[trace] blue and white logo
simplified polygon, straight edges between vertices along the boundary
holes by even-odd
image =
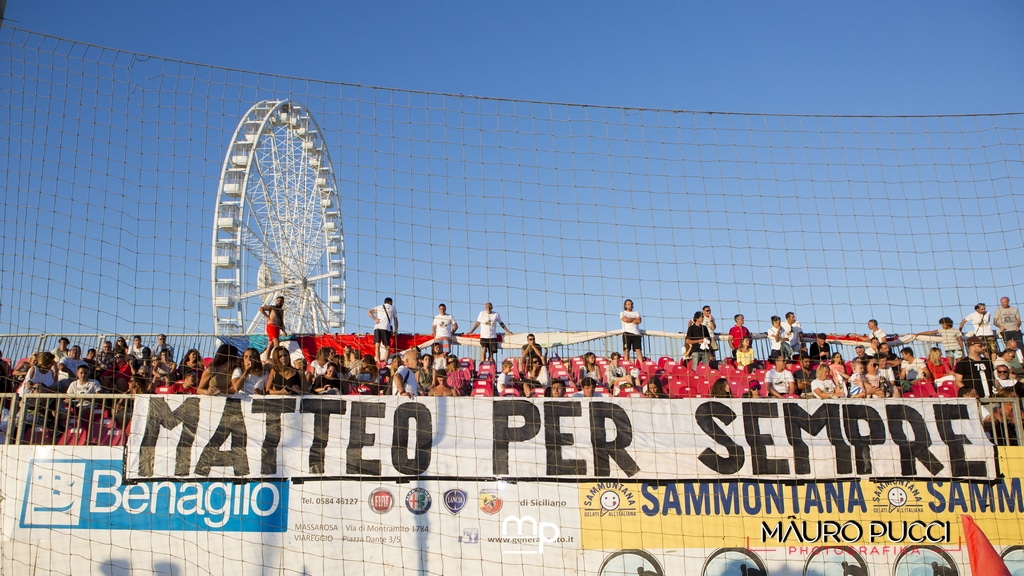
[[[264,482],[241,484],[222,482],[158,482],[123,485],[121,460],[33,460],[30,464],[20,522],[21,528],[67,528],[71,529],[248,532],[287,532],[288,482]]]
[[[459,489],[451,489],[443,492],[443,503],[446,509],[453,515],[458,515],[468,502],[468,494],[465,490]]]

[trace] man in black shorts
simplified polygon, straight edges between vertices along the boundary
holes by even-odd
[[[398,331],[398,319],[397,312],[393,304],[393,299],[389,297],[385,299],[383,304],[368,311],[368,315],[374,322],[374,335],[376,358],[378,362],[386,360],[390,354],[392,339],[392,335]]]
[[[493,361],[498,348],[498,339],[497,326],[501,326],[509,335],[513,334],[503,322],[499,314],[493,311],[493,305],[489,301],[485,306],[485,310],[479,313],[477,320],[467,334],[472,334],[479,326],[481,329],[480,336],[480,340],[484,361]]]
[[[640,314],[633,309],[633,300],[627,299],[624,302],[624,308],[620,315],[620,319],[622,323],[623,351],[623,359],[628,360],[630,350],[634,351],[635,361],[639,362],[643,360],[642,345],[642,338],[639,325],[642,321]]]

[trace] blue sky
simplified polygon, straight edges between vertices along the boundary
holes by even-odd
[[[5,71],[8,143],[4,146],[4,269],[14,272],[0,282],[0,331],[211,331],[208,298],[212,201],[226,144],[241,114],[258,99],[288,97],[308,105],[323,127],[339,179],[348,259],[348,333],[370,330],[364,310],[391,293],[416,331],[426,332],[437,301],[446,301],[466,329],[484,301],[493,300],[514,330],[617,329],[615,313],[625,295],[636,299],[648,329],[679,330],[693,309],[710,302],[722,317],[743,310],[754,329],[764,330],[769,315],[794,309],[811,329],[862,332],[865,318],[876,316],[900,331],[930,329],[938,315],[962,317],[977,300],[991,302],[1024,282],[1020,211],[1022,117],[906,118],[832,118],[836,116],[1020,113],[1024,91],[1024,7],[1013,2],[823,5],[819,3],[647,3],[628,8],[612,3],[309,3],[285,7],[270,2],[86,3],[12,0],[6,20],[18,28],[159,58],[148,59],[19,35]],[[749,116],[659,112],[650,109],[755,113]],[[65,224],[68,207],[85,222],[81,228]],[[444,97],[420,91],[503,99]]]
[[[268,1],[177,2],[9,0],[7,21],[30,30],[145,54],[265,73],[425,91],[546,101],[691,110],[811,114],[953,114],[1019,111],[1024,91],[1024,39],[1024,5],[1015,1],[815,2],[642,2],[628,7],[619,2],[305,2],[287,5]]]

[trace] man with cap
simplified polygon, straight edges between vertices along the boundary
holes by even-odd
[[[979,397],[987,397],[992,395],[996,388],[996,376],[992,362],[983,355],[986,345],[984,340],[978,336],[972,336],[966,339],[966,344],[968,352],[966,356],[958,361],[955,368],[955,378],[958,387],[968,386],[973,388]]]

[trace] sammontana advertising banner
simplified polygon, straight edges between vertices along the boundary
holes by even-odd
[[[985,439],[976,402],[920,399],[872,401],[653,399],[520,399],[329,397],[240,398],[181,396],[139,396],[136,403],[125,459],[125,478],[130,481],[164,479],[382,478],[399,480],[445,478],[479,479],[514,478],[521,480],[610,479],[643,481],[842,478],[991,479],[997,475],[992,444]]]
[[[586,549],[671,548],[698,548],[723,547],[761,549],[851,546],[891,550],[911,546],[958,547],[963,538],[959,526],[963,513],[973,516],[994,544],[1010,546],[1024,544],[1024,493],[1020,477],[989,482],[892,480],[879,482],[860,479],[795,483],[736,481],[685,481],[658,483],[589,482],[579,484],[582,544]]]

